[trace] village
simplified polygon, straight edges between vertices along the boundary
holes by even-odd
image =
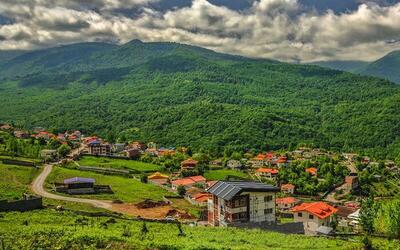
[[[53,134],[42,128],[36,128],[29,132],[15,128],[7,124],[2,124],[0,131],[16,140],[36,140],[43,145],[39,153],[42,164],[43,171],[32,184],[31,195],[66,201],[82,202],[132,216],[156,220],[189,222],[199,226],[260,228],[279,232],[312,235],[330,235],[339,232],[351,232],[356,233],[360,231],[359,218],[362,198],[372,192],[383,197],[391,196],[387,192],[392,179],[398,177],[399,169],[393,161],[374,161],[369,158],[353,153],[339,153],[311,147],[302,146],[290,151],[246,152],[230,152],[222,157],[213,158],[205,153],[193,153],[189,147],[162,147],[153,142],[142,142],[138,141],[111,143],[97,136],[87,136],[79,131],[75,131]],[[2,158],[3,164],[30,165],[17,157]],[[376,187],[376,190],[367,190],[366,186]],[[0,143],[8,144],[2,139]]]

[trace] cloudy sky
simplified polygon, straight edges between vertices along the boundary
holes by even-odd
[[[36,49],[77,42],[98,41],[112,42],[121,44],[133,39],[139,39],[145,41],[171,41],[201,46],[218,51],[254,57],[272,58],[287,61],[344,60],[374,60],[393,50],[400,49],[400,0],[224,0],[51,0],[0,0],[0,50],[19,49]]]

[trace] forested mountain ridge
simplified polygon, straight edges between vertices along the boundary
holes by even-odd
[[[394,51],[377,60],[372,62],[358,61],[326,61],[312,62],[311,64],[338,70],[346,71],[364,75],[369,76],[374,76],[389,80],[395,83],[400,84],[400,51]]]
[[[321,147],[342,150],[362,150],[375,155],[388,155],[393,158],[399,156],[400,134],[400,113],[400,88],[390,82],[372,77],[366,77],[310,65],[294,65],[268,60],[260,60],[222,54],[191,46],[171,43],[145,43],[134,41],[127,44],[91,54],[88,60],[83,57],[72,60],[74,65],[64,65],[42,70],[35,70],[34,74],[22,74],[16,78],[10,76],[0,84],[0,98],[3,104],[0,110],[0,121],[11,121],[23,127],[45,126],[60,131],[68,129],[79,129],[87,133],[97,133],[110,139],[138,139],[157,142],[165,146],[191,146],[198,149],[202,148],[216,154],[228,146],[246,149],[276,149],[293,146],[302,143],[311,143]],[[35,68],[46,68],[40,62]]]
[[[400,84],[400,51],[394,51],[380,59],[370,64],[363,68],[359,71],[361,74],[377,76],[386,79],[388,79],[396,83]]]

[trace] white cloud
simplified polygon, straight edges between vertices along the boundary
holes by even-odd
[[[84,6],[76,0],[35,0],[28,2],[20,0],[3,0],[0,4],[0,15],[13,19],[14,23],[0,27],[0,49],[35,48],[73,42],[117,39],[122,43],[136,38],[148,41],[174,41],[207,47],[218,51],[256,57],[266,57],[289,61],[301,60],[305,61],[335,59],[356,59],[373,60],[394,49],[400,49],[400,43],[386,41],[400,41],[400,4],[386,7],[364,4],[357,10],[350,13],[337,14],[330,12],[319,14],[315,12],[302,12],[297,0],[262,0],[255,2],[251,8],[241,11],[234,11],[222,6],[215,6],[204,0],[194,0],[191,6],[173,10],[162,13],[148,8],[147,4],[156,0],[98,0],[86,1]],[[142,8],[140,15],[124,15],[115,9],[124,9],[128,14],[131,8]]]

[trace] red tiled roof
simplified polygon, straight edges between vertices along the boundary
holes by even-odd
[[[195,195],[194,194],[193,199],[196,200],[198,202],[205,202],[212,197],[212,195],[208,193],[199,193]]]
[[[317,169],[313,167],[311,167],[304,170],[312,175],[316,175],[317,173]]]
[[[275,169],[267,168],[260,168],[255,171],[263,173],[278,174],[279,172],[279,170]]]
[[[295,207],[290,211],[294,212],[298,212],[305,211],[314,215],[320,218],[321,219],[323,219],[330,216],[330,215],[335,214],[338,210],[332,206],[331,206],[324,202],[314,202],[312,203],[304,203],[299,205]]]
[[[283,156],[279,157],[279,159],[277,161],[277,163],[286,163],[287,161],[287,157]]]
[[[271,159],[275,157],[275,154],[271,152],[269,152],[265,154],[266,156],[266,158]]]
[[[192,185],[199,182],[204,182],[207,180],[202,176],[190,176],[192,177],[188,177],[180,179],[175,180],[170,183],[176,185],[178,186],[181,186]]]
[[[288,183],[289,184],[285,184],[281,185],[281,189],[294,189],[295,187],[295,185]]]
[[[293,197],[286,197],[282,198],[277,198],[276,200],[276,204],[288,204],[297,203],[299,200]]]

